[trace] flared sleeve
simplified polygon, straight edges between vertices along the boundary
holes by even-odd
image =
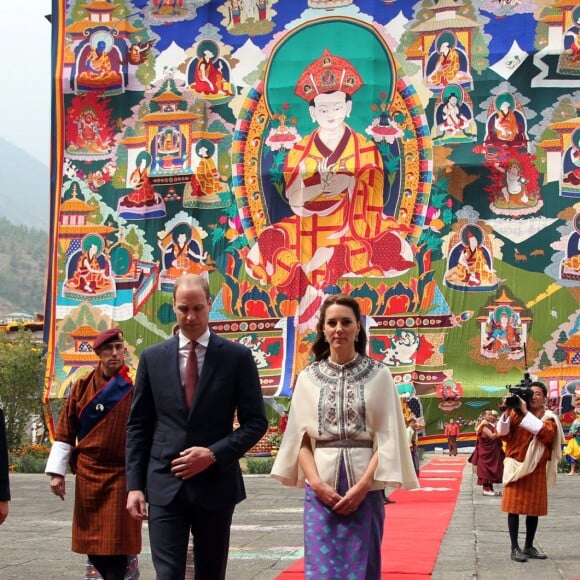
[[[375,481],[382,482],[388,486],[396,488],[413,489],[418,488],[419,484],[414,468],[406,434],[406,427],[399,397],[390,372],[387,367],[382,367],[377,375],[370,381],[367,396],[367,406],[368,422],[374,432],[374,441],[378,455],[378,464],[374,477]]]
[[[287,425],[282,441],[271,472],[271,476],[287,486],[296,487],[303,487],[305,482],[305,476],[299,465],[298,457],[304,435],[310,431],[311,433],[317,426],[317,404],[319,391],[316,386],[308,382],[306,373],[302,371],[298,377],[292,398]]]

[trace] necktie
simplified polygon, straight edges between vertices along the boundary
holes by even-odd
[[[198,380],[198,363],[195,350],[197,345],[197,341],[191,341],[189,353],[186,364],[185,373],[185,380],[184,389],[186,406],[188,413],[191,409]]]

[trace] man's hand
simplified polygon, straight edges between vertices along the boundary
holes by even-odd
[[[66,490],[65,483],[65,477],[60,475],[52,474],[50,482],[50,486],[52,493],[58,496],[64,501],[65,497]]]
[[[8,515],[9,511],[9,502],[7,501],[0,501],[0,525],[5,521]]]
[[[126,508],[133,519],[140,521],[146,520],[148,516],[147,515],[147,509],[145,497],[144,493],[140,490],[133,490],[128,492]]]
[[[203,447],[191,447],[181,452],[179,457],[173,460],[171,470],[174,475],[179,478],[185,480],[189,479],[211,466],[214,462],[213,454],[210,449]]]

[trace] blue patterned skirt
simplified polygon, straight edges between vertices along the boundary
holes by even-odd
[[[355,513],[345,516],[336,514],[319,500],[310,486],[305,485],[304,527],[305,557],[305,578],[314,580],[381,580],[381,545],[384,526],[385,512],[382,491],[370,491]],[[338,491],[342,496],[347,492],[347,482],[345,470],[341,468]]]

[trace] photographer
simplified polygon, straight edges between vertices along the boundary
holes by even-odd
[[[506,401],[506,407],[497,425],[497,431],[500,439],[506,443],[505,451],[506,457],[504,465],[502,511],[508,513],[508,526],[511,543],[511,559],[518,562],[525,562],[529,559],[545,559],[546,555],[535,548],[533,544],[538,524],[538,517],[547,515],[547,489],[555,484],[563,437],[561,425],[556,415],[545,407],[547,392],[545,385],[540,382],[530,382],[529,386],[515,390],[521,394],[512,394]],[[518,538],[520,514],[526,515],[526,532],[524,550],[520,549]]]

